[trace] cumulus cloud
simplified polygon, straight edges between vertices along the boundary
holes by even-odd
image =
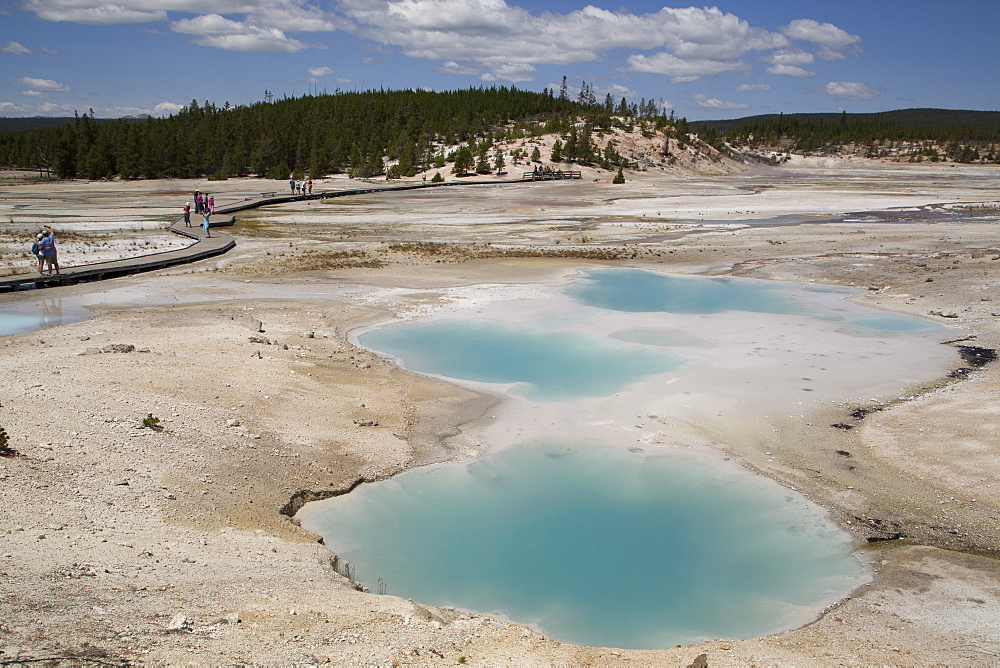
[[[844,52],[857,53],[861,51],[861,38],[857,35],[851,34],[830,23],[821,23],[811,19],[799,19],[793,21],[782,29],[782,33],[790,39],[794,40],[811,42],[821,47],[819,54],[822,58],[829,60],[844,58]]]
[[[20,85],[29,90],[24,92],[29,95],[28,91],[42,94],[47,93],[68,92],[72,89],[68,86],[54,80],[28,77],[22,77],[16,82]]]
[[[449,61],[444,63],[435,70],[441,73],[456,75],[476,75],[482,72],[481,68],[463,66],[453,61]],[[370,59],[365,59],[361,62],[364,62]]]
[[[768,84],[743,84],[736,87],[735,92],[755,92],[768,91],[772,90],[772,86]]]
[[[334,70],[330,68],[325,66],[319,67],[311,67],[307,69],[307,73],[312,77],[320,77],[329,75],[334,73]]]
[[[743,103],[727,102],[698,93],[694,93],[692,96],[700,108],[719,110],[733,110],[746,109],[749,105]]]
[[[405,56],[440,62],[439,71],[491,80],[531,81],[538,65],[565,65],[600,61],[611,53],[623,53],[622,71],[659,74],[680,82],[754,69],[748,62],[767,62],[773,75],[808,76],[814,57],[836,58],[860,47],[861,39],[832,24],[798,18],[776,32],[757,27],[738,16],[713,7],[661,8],[655,12],[636,14],[624,9],[613,11],[590,5],[568,12],[538,11],[501,0],[334,0],[335,11],[312,0],[25,0],[25,7],[44,20],[102,24],[163,22],[176,32],[191,35],[195,44],[228,50],[294,52],[322,46],[295,40],[294,34],[345,31],[361,39],[400,50]]]
[[[881,95],[882,89],[872,87],[864,83],[856,82],[841,82],[830,82],[824,87],[823,92],[835,98],[850,100],[871,100]]]
[[[41,19],[50,21],[100,25],[134,24],[165,21],[167,17],[166,11],[160,8],[148,7],[142,2],[133,2],[132,5],[104,2],[97,0],[77,2],[73,0],[28,0],[24,5],[26,9],[35,13]]]
[[[526,63],[518,63],[503,62],[499,63],[490,63],[489,66],[490,71],[482,73],[479,78],[484,81],[491,81],[504,80],[514,82],[532,81],[535,67]]]
[[[674,83],[681,83],[696,80],[703,76],[714,75],[734,71],[745,71],[750,69],[750,65],[740,60],[734,61],[727,61],[696,59],[683,59],[666,52],[662,52],[649,56],[634,54],[628,58],[628,71],[641,72],[660,74],[671,76]]]
[[[47,114],[68,114],[74,110],[70,105],[51,103],[52,102],[47,102],[39,105],[36,109],[36,113],[44,115]]]
[[[184,108],[184,105],[170,102],[163,102],[156,105],[153,109],[152,115],[159,116],[167,116],[178,112]]]
[[[208,14],[189,19],[182,19],[171,23],[171,29],[176,32],[197,36],[193,41],[200,45],[235,51],[253,51],[293,53],[306,49],[307,45],[300,41],[289,37],[280,29],[260,26],[251,23],[235,21],[216,14]]]
[[[780,49],[771,54],[766,60],[771,63],[777,65],[793,65],[797,66],[814,64],[815,60],[813,54],[797,49]]]
[[[0,50],[4,53],[15,55],[24,56],[32,55],[32,51],[18,42],[10,41]]]
[[[799,78],[803,78],[815,76],[816,73],[794,65],[781,64],[777,65],[774,65],[765,69],[765,72],[769,74],[781,76],[787,76]]]
[[[581,63],[598,61],[608,50],[654,51],[650,53],[633,53],[627,60],[625,70],[663,74],[678,80],[691,80],[704,76],[750,68],[742,59],[750,51],[790,47],[791,43],[784,35],[751,26],[744,20],[715,8],[664,8],[650,14],[634,14],[624,11],[614,12],[591,6],[563,14],[544,12],[537,14],[499,0],[342,0],[345,16],[354,22],[356,35],[400,48],[411,57],[452,62],[478,63],[494,78],[526,77],[530,71],[524,65]],[[499,47],[507,57],[504,62],[495,58]]]

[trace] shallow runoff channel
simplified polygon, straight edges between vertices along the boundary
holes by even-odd
[[[363,485],[346,495],[306,505],[299,513],[303,526],[319,534],[370,590],[478,612],[529,625],[555,639],[578,644],[655,649],[707,639],[753,637],[800,626],[871,577],[850,539],[820,509],[795,492],[748,471],[721,455],[706,434],[726,433],[828,402],[872,396],[939,375],[954,361],[954,351],[938,344],[947,330],[922,319],[877,311],[845,301],[854,290],[733,278],[678,277],[634,269],[583,270],[559,285],[526,288],[505,298],[496,285],[456,290],[452,307],[370,329],[357,336],[359,344],[395,358],[406,368],[506,396],[487,426],[467,435],[469,460],[413,469],[389,480]]]

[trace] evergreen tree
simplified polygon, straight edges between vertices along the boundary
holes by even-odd
[[[562,155],[563,147],[562,142],[558,139],[556,139],[553,144],[550,158],[552,162],[561,162],[563,159],[563,153]]]
[[[478,157],[475,168],[476,173],[482,175],[491,173],[491,171],[487,155],[487,149],[484,147],[481,151]]]
[[[452,172],[459,176],[465,175],[471,171],[473,164],[473,154],[467,145],[459,148],[454,155],[454,163]]]

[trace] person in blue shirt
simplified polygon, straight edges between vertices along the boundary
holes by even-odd
[[[38,242],[40,258],[39,273],[43,273],[42,268],[43,264],[48,268],[48,272],[51,276],[54,268],[56,274],[60,274],[57,252],[55,244],[54,232],[50,226],[45,225],[41,233],[43,236]]]

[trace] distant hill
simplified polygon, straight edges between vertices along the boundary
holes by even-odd
[[[73,117],[34,117],[12,118],[0,117],[0,134],[40,129],[58,128],[73,124],[77,119]],[[119,120],[132,121],[145,121],[152,117],[146,115],[141,116],[132,116],[124,117]],[[94,119],[95,123],[99,124],[112,122],[120,119]]]
[[[0,117],[0,134],[47,128],[56,128],[71,124],[76,120],[72,117],[35,117],[13,118]]]
[[[950,161],[962,163],[1000,163],[1000,112],[934,109],[905,109],[896,111],[859,114],[835,113],[770,114],[730,120],[693,122],[690,126],[702,139],[722,152],[734,150],[769,162],[792,152],[806,154],[847,154],[861,157],[913,161]]]
[[[728,120],[692,121],[691,125],[693,130],[712,129],[721,134],[731,130],[771,124],[777,122],[820,122],[830,124],[845,122],[852,123],[876,121],[885,124],[898,125],[917,130],[940,130],[958,128],[979,132],[1000,134],[1000,111],[953,110],[926,108],[916,108],[873,113],[802,113],[757,115]]]

